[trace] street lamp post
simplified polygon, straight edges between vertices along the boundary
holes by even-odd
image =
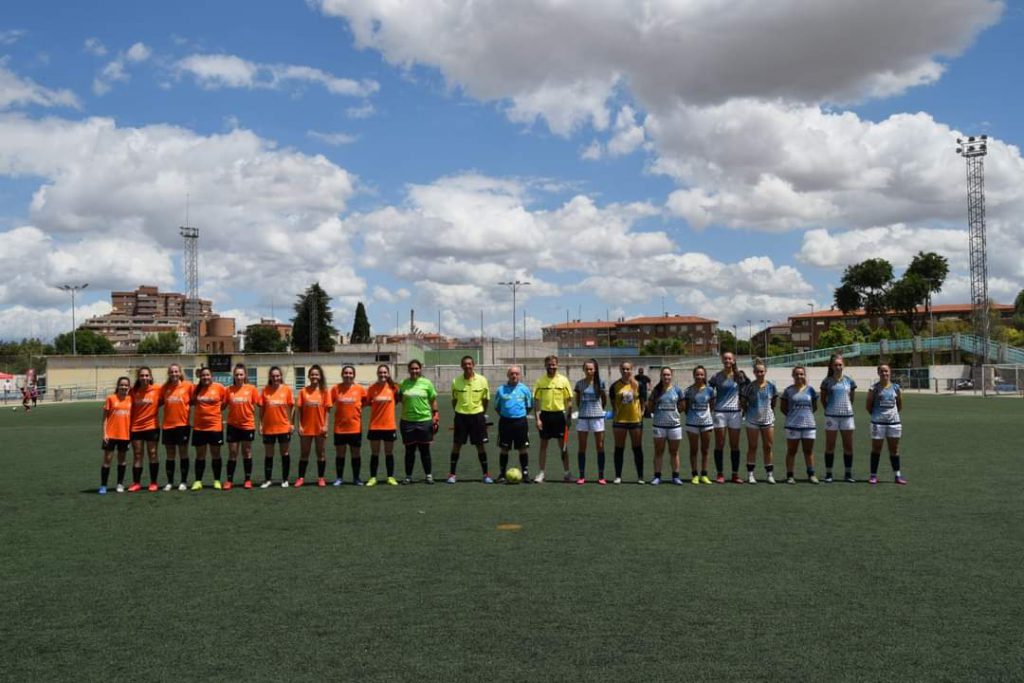
[[[807,305],[811,311],[811,316],[809,322],[811,329],[810,338],[811,346],[810,350],[813,351],[816,347],[814,338],[815,334],[815,322],[814,317],[815,307],[814,303],[808,303]]]
[[[88,287],[88,282],[80,285],[63,284],[57,287],[63,291],[70,292],[72,304],[72,339],[73,355],[77,355],[76,332],[76,293]]]
[[[509,287],[512,292],[513,301],[512,332],[512,341],[513,365],[517,364],[516,345],[516,326],[517,322],[516,307],[516,302],[517,292],[520,287],[531,285],[530,281],[521,281],[517,279],[515,280],[505,281],[497,283],[499,285]]]
[[[768,356],[769,350],[769,341],[770,333],[767,326],[770,321],[766,319],[762,319],[760,322],[764,328],[764,350],[765,358],[769,357]]]

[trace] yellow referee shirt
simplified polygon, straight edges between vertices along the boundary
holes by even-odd
[[[549,377],[546,373],[537,380],[534,386],[534,398],[539,410],[543,412],[564,412],[572,397],[572,388],[567,377],[557,372],[554,377]]]
[[[460,375],[453,379],[451,388],[455,405],[455,412],[461,414],[477,414],[485,411],[483,403],[489,398],[489,385],[487,379],[481,375],[475,373],[472,378],[467,380],[464,375]]]

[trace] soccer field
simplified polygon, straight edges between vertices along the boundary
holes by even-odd
[[[867,485],[866,418],[858,416],[856,484],[578,487],[574,485],[483,486],[472,448],[464,448],[457,486],[242,490],[98,495],[100,404],[45,406],[29,414],[0,412],[1,468],[0,652],[5,680],[299,679],[398,680],[893,680],[1019,680],[1024,666],[1024,530],[1024,479],[1021,466],[1024,401],[908,395],[902,468],[910,486],[893,486],[885,456],[878,487]],[[451,433],[443,427],[434,449],[435,476],[446,474]],[[553,457],[548,476],[560,480],[560,464]],[[644,443],[650,472],[649,429]]]

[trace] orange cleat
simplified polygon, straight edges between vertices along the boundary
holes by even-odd
[[[227,481],[223,483],[222,489],[226,491],[232,490],[233,486],[233,482],[231,481]]]
[[[317,479],[317,486],[320,487],[326,487],[326,483],[325,478],[321,477]]]
[[[300,477],[294,482],[293,486],[296,488],[302,487],[305,484],[304,477]]]
[[[253,487],[252,481],[247,479],[244,483],[243,486],[244,489],[252,489]]]
[[[149,492],[156,492],[160,489],[159,488],[158,484],[154,483],[150,483],[147,488],[148,493]]]
[[[127,488],[128,492],[134,493],[141,491],[142,487],[140,483],[134,482]]]

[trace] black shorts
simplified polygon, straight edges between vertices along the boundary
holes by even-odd
[[[343,446],[347,445],[353,448],[357,448],[361,447],[362,437],[361,431],[354,433],[342,433],[344,434],[335,433],[333,439],[334,446]]]
[[[262,436],[262,442],[268,445],[277,443],[282,444],[289,444],[291,440],[291,433],[283,433],[279,434],[270,434],[272,435],[264,434]]]
[[[395,430],[379,430],[369,429],[367,436],[368,441],[376,441],[395,442],[397,439],[397,434]]]
[[[416,422],[402,420],[399,426],[403,444],[407,445],[418,444],[432,444],[434,433],[432,420]]]
[[[136,431],[130,431],[130,440],[133,441],[158,442],[160,437],[160,428],[150,430]]]
[[[643,422],[613,422],[613,429],[638,430],[642,430],[643,426]]]
[[[163,445],[176,446],[187,446],[189,443],[189,436],[192,428],[188,426],[180,426],[182,427],[167,428],[162,430],[161,442]]]
[[[222,430],[208,431],[204,431],[196,430],[192,432],[191,443],[193,447],[200,446],[216,445],[219,446],[225,442]]]
[[[129,447],[130,440],[110,439],[105,439],[102,443],[101,448],[104,452],[116,450],[120,453],[126,453]]]
[[[253,442],[255,439],[255,429],[248,429],[248,430],[228,425],[226,431],[226,440],[228,443],[247,442]]]
[[[465,444],[467,440],[473,445],[482,445],[488,443],[487,427],[486,422],[486,415],[482,412],[474,414],[466,414],[456,413],[454,417],[454,430],[453,445],[461,445]]]
[[[565,413],[560,411],[542,411],[540,415],[543,427],[540,431],[540,439],[563,439],[567,426]]]
[[[500,417],[498,425],[498,439],[499,447],[504,450],[512,449],[521,450],[526,450],[529,446],[528,434],[529,433],[527,417],[517,418],[512,418]]]

